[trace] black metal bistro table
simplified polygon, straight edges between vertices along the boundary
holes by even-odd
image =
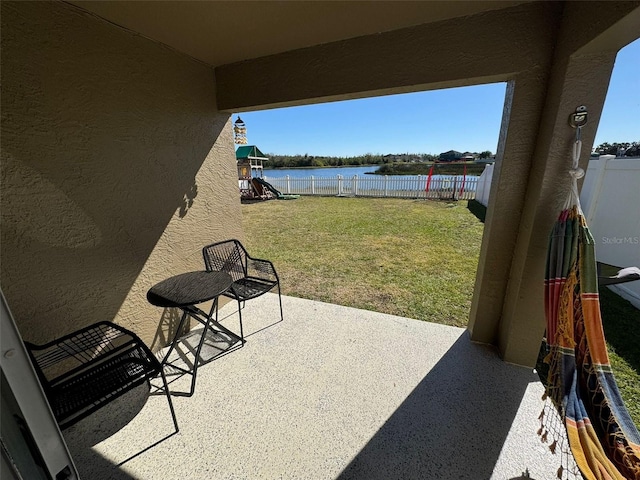
[[[178,341],[186,319],[191,317],[205,326],[196,351],[192,372],[175,365],[171,366],[192,376],[190,395],[194,393],[199,356],[206,337],[208,328],[215,333],[223,332],[237,341],[242,342],[241,338],[237,335],[218,323],[218,301],[219,295],[226,291],[232,284],[232,277],[225,272],[213,271],[195,271],[176,275],[160,282],[147,291],[147,299],[152,305],[168,308],[180,308],[183,312],[173,340],[162,361],[163,366],[169,364],[168,360]],[[208,315],[195,305],[213,300],[213,305]]]

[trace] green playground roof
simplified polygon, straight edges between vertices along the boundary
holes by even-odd
[[[250,159],[269,160],[256,146],[252,145],[247,145],[245,146],[239,146],[236,152],[236,159],[239,160]]]

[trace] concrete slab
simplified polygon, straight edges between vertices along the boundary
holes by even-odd
[[[272,293],[246,303],[243,314],[247,344],[199,367],[195,394],[189,398],[178,394],[189,390],[190,376],[172,376],[171,388],[181,432],[172,436],[172,424],[165,396],[141,386],[63,433],[83,479],[408,479],[518,479],[527,470],[532,479],[554,479],[560,462],[538,438],[538,415],[542,409],[542,387],[532,370],[503,363],[491,348],[471,343],[464,329],[290,297],[283,297],[284,322],[279,322],[278,299]],[[209,338],[203,356],[208,360],[225,348],[225,338]],[[221,310],[224,325],[235,331],[239,330],[233,302]],[[188,341],[182,351],[190,351]]]

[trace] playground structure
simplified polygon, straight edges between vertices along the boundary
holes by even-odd
[[[284,195],[274,187],[263,179],[263,162],[269,159],[254,145],[247,145],[247,130],[246,125],[239,116],[234,123],[234,143],[240,146],[236,151],[236,156],[238,175],[238,181],[241,199],[242,202],[257,201],[261,201],[273,199],[294,199],[299,197],[299,195]]]
[[[247,146],[239,146],[236,152],[236,156],[238,173],[238,179],[241,201],[263,201],[273,199],[294,199],[299,197],[299,195],[287,195],[283,194],[270,184],[263,179],[263,162],[269,159],[255,146]]]
[[[265,188],[257,188],[254,179],[263,177],[263,162],[269,159],[255,146],[239,146],[236,152],[236,156],[238,173],[238,182],[241,198],[243,200],[266,200],[272,198],[269,189],[265,193]]]

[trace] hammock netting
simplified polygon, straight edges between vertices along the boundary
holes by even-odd
[[[570,465],[577,466],[574,475],[589,480],[640,480],[640,436],[621,398],[610,364],[601,320],[594,241],[580,208],[576,180],[580,176],[577,166],[578,151],[574,147],[574,183],[570,199],[554,226],[550,237],[545,280],[545,303],[546,331],[537,368],[546,389],[545,397],[549,400],[540,417],[542,424],[539,433],[544,441],[549,441],[551,450],[562,449],[569,454],[564,441],[568,443],[574,462],[562,461],[557,478],[568,478],[572,472]]]

